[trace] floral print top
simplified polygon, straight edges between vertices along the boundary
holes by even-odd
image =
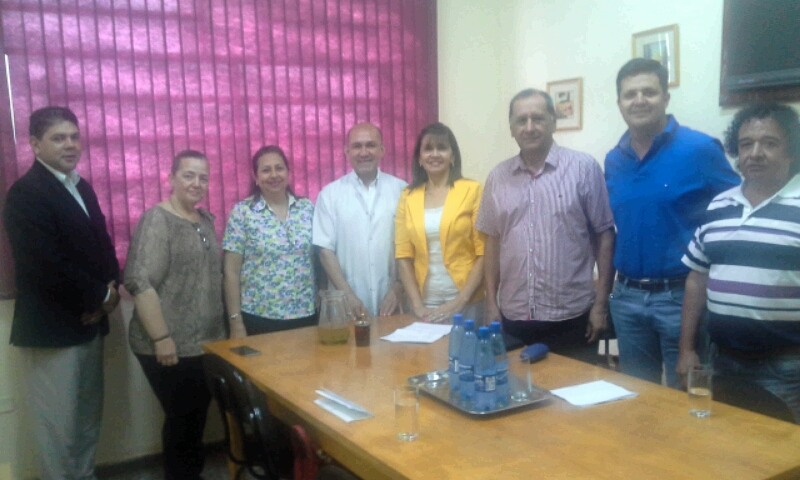
[[[236,204],[230,213],[222,245],[224,250],[241,254],[243,258],[240,282],[242,311],[254,315],[275,320],[300,318],[312,315],[315,310],[315,275],[312,257],[312,223],[314,207],[310,200],[289,195],[288,215],[285,222],[280,221],[260,195],[243,200]]]

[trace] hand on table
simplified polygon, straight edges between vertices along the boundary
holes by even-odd
[[[401,300],[402,296],[394,286],[389,289],[383,299],[379,308],[379,316],[386,316],[391,315],[398,311],[402,314],[402,304]]]
[[[363,303],[353,292],[345,294],[345,299],[346,307],[349,313],[355,318],[368,315],[369,313]]]
[[[451,321],[453,315],[462,311],[464,306],[463,302],[454,299],[437,307],[428,313],[427,317],[427,321],[431,323],[445,323]]]

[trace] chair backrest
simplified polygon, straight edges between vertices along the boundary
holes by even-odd
[[[713,399],[720,402],[766,415],[771,417],[789,422],[795,421],[792,411],[781,399],[768,390],[754,383],[715,375],[713,383]]]
[[[273,419],[268,409],[265,396],[258,391],[244,376],[229,363],[217,355],[208,354],[204,355],[204,368],[208,385],[219,406],[222,415],[229,456],[233,462],[245,466],[252,475],[262,479],[279,479],[276,466],[275,455],[278,450]],[[237,458],[230,446],[230,427],[227,423],[226,412],[236,423],[242,438],[243,458]]]

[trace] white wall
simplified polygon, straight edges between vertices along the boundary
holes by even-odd
[[[105,339],[105,391],[103,420],[99,447],[96,461],[98,465],[111,464],[161,452],[160,430],[163,419],[163,413],[153,393],[128,345],[126,331],[133,309],[133,302],[123,289],[123,299],[111,319],[111,332]],[[30,478],[37,475],[34,459],[34,445],[30,435],[30,422],[26,406],[24,385],[20,367],[19,348],[7,346],[13,312],[13,301],[0,302],[0,466],[9,462],[15,479]],[[216,407],[212,405],[205,434],[206,442],[223,439],[223,430]]]
[[[720,138],[736,109],[718,107],[723,0],[674,0],[667,2],[639,0],[527,0],[488,1],[439,0],[439,33],[440,119],[451,123],[462,146],[466,173],[479,180],[499,161],[516,152],[514,141],[507,132],[507,104],[513,94],[526,87],[545,88],[548,81],[583,77],[584,105],[582,131],[556,132],[556,141],[562,145],[591,153],[602,164],[605,155],[616,143],[626,128],[616,105],[615,79],[617,71],[631,56],[631,37],[633,33],[673,24],[680,25],[680,86],[671,89],[672,99],[668,110],[682,124]],[[482,95],[477,102],[472,99],[478,89]],[[506,133],[500,134],[500,123]]]
[[[512,31],[515,0],[437,0],[439,100],[440,120],[452,128],[458,140],[461,151],[464,176],[483,181],[488,173],[498,162],[515,154],[515,144],[509,130],[507,118],[507,103],[515,92],[516,86],[514,62],[514,36]]]

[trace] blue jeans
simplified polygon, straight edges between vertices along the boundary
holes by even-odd
[[[782,400],[792,412],[796,423],[800,424],[800,354],[789,354],[756,360],[746,360],[735,358],[720,352],[714,363],[714,377],[723,376],[735,381],[744,381],[756,384],[764,388]]]
[[[627,286],[616,281],[610,300],[610,312],[618,340],[621,369],[623,373],[656,383],[661,383],[663,365],[665,370],[667,385],[678,389],[676,369],[679,347],[681,312],[685,288],[680,288],[658,292],[651,292]],[[702,343],[704,328],[697,334]]]

